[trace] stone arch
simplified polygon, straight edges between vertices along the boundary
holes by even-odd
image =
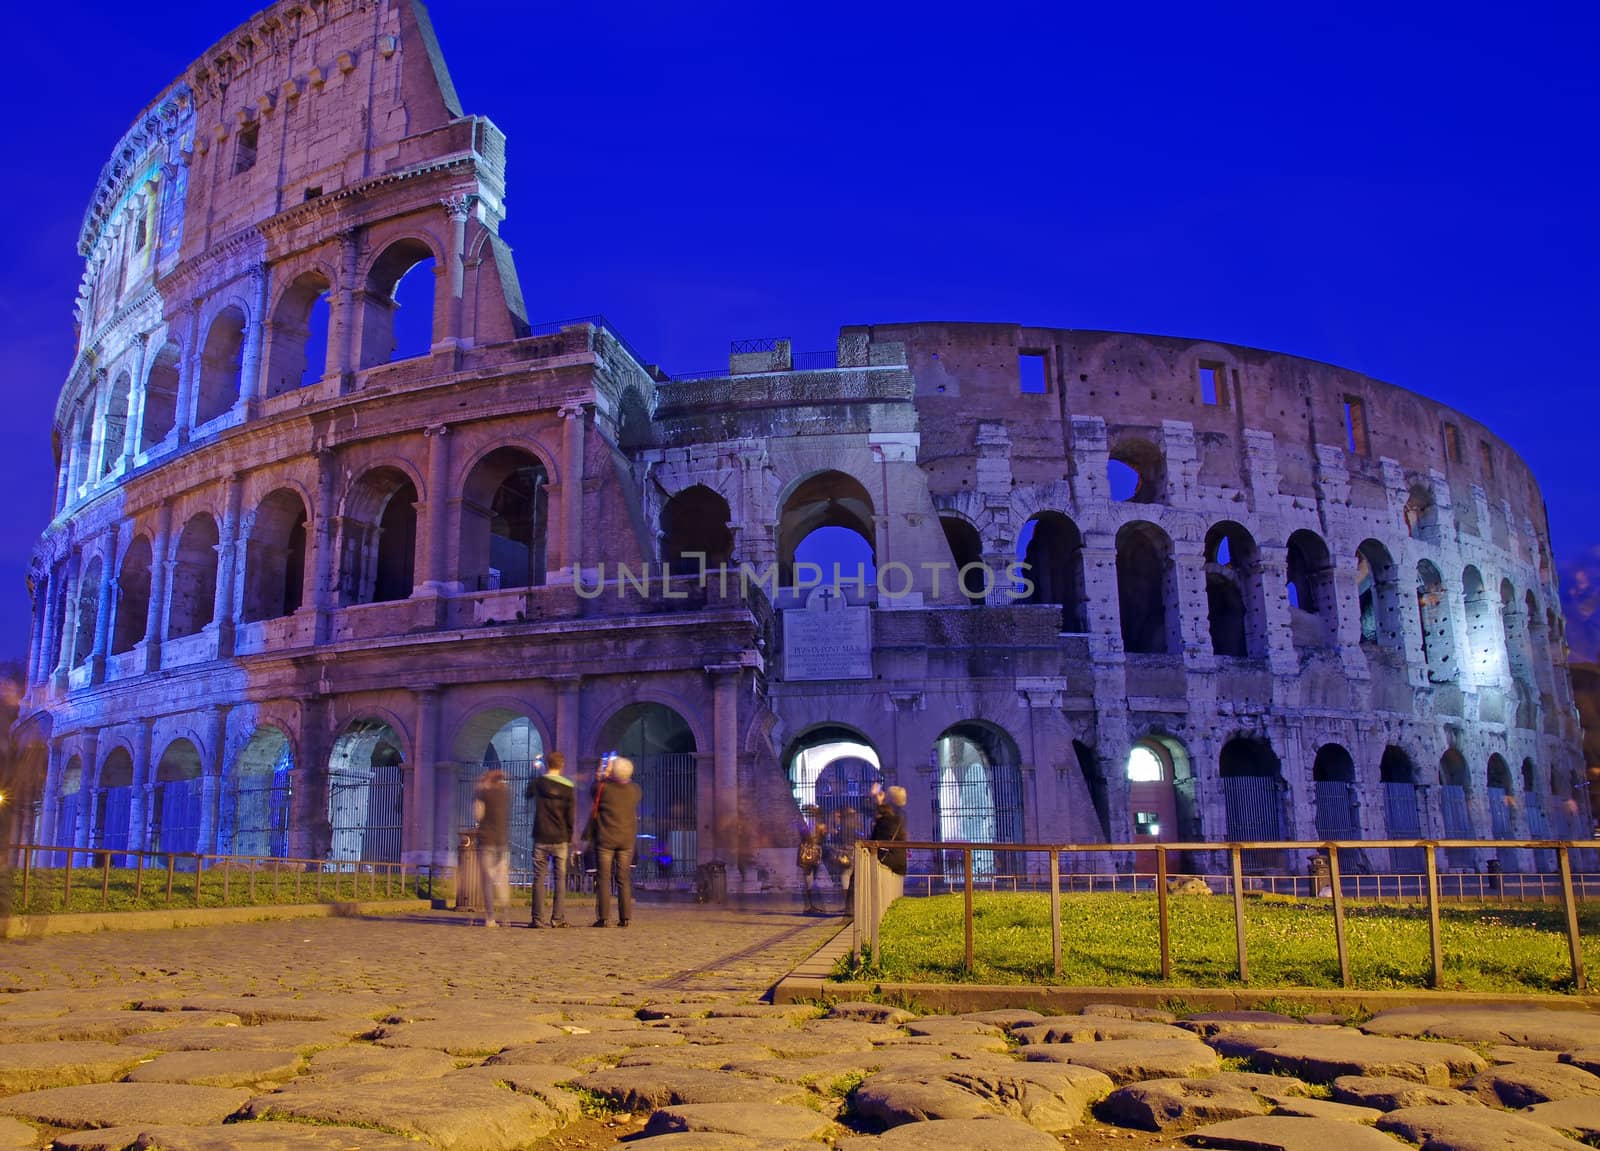
[[[278,396],[319,380],[326,374],[329,364],[329,342],[331,277],[318,267],[301,273],[282,290],[270,314],[267,336],[267,374],[263,393],[268,397]]]
[[[1492,753],[1487,761],[1485,798],[1490,817],[1491,837],[1495,839],[1508,839],[1513,837],[1513,814],[1516,793],[1509,766],[1505,758],[1499,753]]]
[[[107,750],[100,764],[95,783],[92,845],[103,850],[125,851],[142,847],[142,837],[136,836],[132,824],[132,805],[134,786],[134,762],[128,748],[120,744]]]
[[[864,541],[874,569],[876,564],[876,514],[871,496],[861,482],[843,471],[824,470],[811,473],[793,485],[782,502],[777,534],[780,584],[792,587],[797,553],[803,543],[816,532],[823,529],[842,529],[860,537]]]
[[[77,847],[87,794],[87,782],[84,778],[82,759],[75,754],[68,758],[61,774],[55,826],[51,831],[50,845],[64,847]]]
[[[966,720],[946,728],[933,744],[932,761],[935,776],[933,824],[934,838],[942,842],[976,842],[1025,843],[1026,825],[1020,754],[1015,740],[1002,728],[986,720]],[[1026,860],[1020,853],[973,851],[974,875],[1015,875],[1026,871]],[[947,875],[963,866],[960,858],[945,857],[944,868]]]
[[[362,302],[360,367],[367,368],[402,359],[427,354],[438,340],[433,270],[442,263],[435,243],[429,238],[412,234],[393,238],[372,262],[365,277]],[[401,305],[396,296],[403,279],[409,281],[412,276],[421,276],[420,285],[426,285],[426,303],[416,300],[407,302],[408,307],[428,310],[429,347],[419,347],[396,339],[396,314]]]
[[[957,573],[969,564],[983,564],[983,545],[979,530],[967,517],[953,510],[945,510],[940,512],[940,524],[951,553],[953,572]],[[977,606],[985,602],[983,596],[964,592],[968,605]]]
[[[116,375],[107,399],[102,440],[102,475],[108,475],[118,466],[126,450],[132,386],[131,376],[125,369]]]
[[[1157,503],[1165,497],[1167,480],[1164,453],[1154,441],[1137,435],[1127,435],[1116,438],[1108,453],[1108,482],[1113,500],[1135,503]]]
[[[329,759],[328,817],[331,837],[329,855],[332,860],[395,863],[401,861],[404,821],[404,756],[402,739],[395,727],[383,719],[371,716],[351,720],[334,742]]]
[[[1384,649],[1402,650],[1404,643],[1398,568],[1386,547],[1377,540],[1368,538],[1359,545],[1356,552],[1361,641]]]
[[[135,537],[124,554],[118,574],[114,619],[110,650],[114,655],[130,651],[146,637],[151,589],[152,550],[149,538],[142,533]]]
[[[713,570],[730,563],[732,556],[732,533],[728,525],[731,518],[728,502],[723,496],[702,484],[696,484],[669,496],[660,513],[661,561],[676,575],[698,575],[702,569]]]
[[[1122,638],[1125,650],[1131,653],[1168,654],[1177,652],[1181,647],[1178,619],[1176,575],[1170,539],[1162,529],[1147,521],[1135,521],[1122,527],[1116,535],[1116,565]]]
[[[246,544],[242,618],[248,622],[290,616],[302,606],[304,595],[308,520],[305,504],[299,493],[290,488],[277,488],[265,496],[255,510]]]
[[[1438,518],[1437,505],[1432,493],[1427,487],[1420,484],[1413,484],[1409,489],[1403,515],[1409,537],[1417,539],[1432,540],[1437,536]]]
[[[1469,811],[1470,773],[1465,757],[1458,749],[1450,747],[1441,755],[1438,766],[1440,805],[1444,837],[1450,839],[1468,839],[1476,837]],[[1454,848],[1447,851],[1447,861],[1452,868],[1471,868],[1473,864],[1472,849]]]
[[[1417,564],[1417,603],[1428,680],[1433,683],[1446,683],[1458,680],[1459,670],[1453,624],[1447,591],[1437,567],[1427,559]]]
[[[344,605],[388,602],[408,598],[414,589],[416,568],[418,490],[413,478],[398,466],[384,465],[369,469],[354,483],[346,496],[340,529],[339,600]]]
[[[141,451],[148,451],[163,441],[176,428],[180,381],[180,365],[181,353],[178,344],[169,340],[164,343],[153,357],[145,378],[139,446]]]
[[[1315,820],[1317,835],[1324,840],[1344,840],[1360,838],[1361,832],[1357,800],[1355,764],[1347,749],[1336,743],[1328,743],[1319,748],[1314,759],[1312,775],[1315,792]]]
[[[87,663],[93,651],[99,606],[102,562],[97,555],[88,561],[83,568],[79,578],[79,591],[74,622],[74,638],[72,648],[71,666],[75,668]]]
[[[1287,573],[1286,592],[1295,646],[1305,649],[1330,647],[1337,639],[1337,610],[1333,563],[1326,544],[1319,535],[1308,529],[1298,529],[1289,536],[1287,547]]]
[[[520,447],[502,446],[483,454],[466,475],[461,503],[460,544],[460,576],[469,590],[540,586],[545,583],[547,542],[549,537],[548,498],[549,475],[541,458]]]
[[[200,841],[201,834],[203,791],[203,768],[200,751],[189,738],[180,736],[168,742],[156,764],[150,803],[150,851],[172,854],[192,854],[206,849]]]
[[[837,723],[823,723],[806,728],[790,740],[783,757],[791,792],[798,807],[814,805],[821,809],[823,819],[829,827],[842,826],[864,833],[871,825],[876,808],[871,791],[873,784],[885,783],[881,758],[874,742],[857,728]]]
[[[1192,761],[1187,748],[1181,740],[1160,731],[1149,731],[1137,738],[1130,747],[1122,771],[1128,790],[1128,813],[1134,841],[1140,843],[1170,842],[1200,839],[1201,831]],[[1154,871],[1155,855],[1148,853],[1135,862],[1135,871]]]
[[[639,815],[639,879],[644,882],[683,880],[691,877],[698,862],[700,825],[697,788],[698,743],[689,722],[675,708],[652,701],[631,701],[616,711],[600,726],[600,752],[614,750],[633,761],[641,796]]]
[[[1024,603],[1060,605],[1061,610],[1061,632],[1079,634],[1087,631],[1087,611],[1082,536],[1076,524],[1064,514],[1043,510],[1029,519],[1018,536],[1017,555],[1028,567],[1027,576],[1034,587]]]
[[[1265,595],[1258,547],[1247,529],[1234,521],[1222,521],[1212,526],[1205,536],[1204,547],[1209,627],[1213,653],[1219,656],[1265,658],[1268,647],[1265,608]]]
[[[80,401],[74,415],[74,437],[70,465],[70,486],[74,491],[90,481],[94,428],[94,406],[91,397]]]
[[[477,708],[461,722],[451,744],[456,768],[455,816],[456,826],[467,827],[473,823],[472,808],[476,788],[483,773],[493,768],[502,771],[512,798],[509,826],[512,870],[531,868],[532,804],[521,802],[532,779],[543,770],[539,765],[548,745],[544,721],[531,710],[512,702],[497,702]]]
[[[1385,835],[1397,839],[1419,839],[1423,836],[1422,813],[1419,788],[1420,780],[1416,766],[1410,755],[1400,747],[1391,744],[1385,747],[1379,766],[1380,787],[1384,797]],[[1391,848],[1390,853],[1390,868],[1398,873],[1413,874],[1423,871],[1425,863],[1422,848]]]
[[[258,725],[234,759],[225,784],[219,824],[218,849],[222,854],[280,858],[287,857],[295,770],[293,742],[287,729],[270,722]]]
[[[1475,683],[1497,683],[1502,669],[1499,653],[1501,641],[1500,630],[1494,619],[1494,610],[1482,576],[1477,567],[1469,564],[1463,569],[1462,578],[1463,605],[1466,624],[1466,649],[1467,665]]]
[[[1219,774],[1221,778],[1226,821],[1226,838],[1230,841],[1273,841],[1285,839],[1284,800],[1286,788],[1280,759],[1267,740],[1256,736],[1236,736],[1224,743],[1219,755]],[[1281,870],[1284,865],[1284,853],[1274,848],[1244,852],[1244,866],[1250,870]]]
[[[221,308],[211,319],[202,347],[199,369],[198,385],[195,395],[195,425],[202,425],[227,413],[242,395],[242,360],[248,322],[245,311],[237,305],[229,304]]]
[[[172,639],[197,634],[214,621],[219,535],[215,519],[207,512],[196,512],[186,523],[180,534],[172,568],[172,585],[169,592],[167,638]]]

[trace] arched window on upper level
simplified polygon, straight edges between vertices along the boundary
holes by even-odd
[[[1428,678],[1431,683],[1444,683],[1457,681],[1459,673],[1455,639],[1448,596],[1438,569],[1428,560],[1417,563],[1417,601],[1424,654]]]
[[[413,592],[415,569],[417,491],[410,478],[396,468],[380,467],[364,474],[347,497],[341,529],[339,589],[342,605],[385,602],[408,598]]]
[[[1404,643],[1398,568],[1387,549],[1375,539],[1367,539],[1357,548],[1358,597],[1362,643],[1397,651],[1403,648]]]
[[[859,481],[842,471],[830,470],[813,474],[795,487],[783,504],[777,534],[781,586],[793,587],[795,561],[816,563],[822,570],[822,583],[831,586],[835,569],[842,579],[855,577],[857,564],[864,568],[868,587],[876,583],[875,513],[871,497]],[[809,537],[825,532],[816,542]],[[859,537],[859,543],[848,538],[848,534]]]
[[[75,412],[73,426],[74,430],[70,461],[70,474],[69,497],[90,480],[94,427],[93,401],[80,402]]]
[[[729,527],[730,511],[728,503],[722,496],[706,486],[697,484],[672,495],[663,507],[660,516],[661,560],[675,574],[699,575],[701,569],[714,570],[731,562],[732,534]]]
[[[85,566],[80,576],[72,661],[72,667],[81,666],[87,662],[93,650],[102,576],[102,562],[97,556]]]
[[[1303,650],[1332,646],[1337,640],[1336,592],[1331,558],[1325,542],[1314,532],[1302,528],[1291,534],[1288,541],[1286,590],[1295,645]]]
[[[120,463],[126,449],[131,393],[131,377],[126,370],[118,372],[108,396],[104,424],[101,473],[108,476]]]
[[[277,396],[319,381],[327,371],[330,312],[328,279],[319,272],[311,271],[298,276],[281,296],[272,314],[267,335],[268,359],[264,392],[267,397]]]
[[[1415,484],[1409,490],[1404,515],[1408,533],[1413,538],[1428,540],[1436,540],[1438,523],[1437,506],[1431,491],[1423,485]]]
[[[249,621],[271,619],[293,614],[302,605],[306,557],[307,514],[301,497],[291,489],[279,488],[266,496],[256,510],[247,540],[242,619]]]
[[[1475,566],[1469,565],[1463,571],[1462,580],[1463,598],[1467,632],[1466,639],[1467,666],[1473,681],[1480,684],[1498,682],[1504,669],[1501,631],[1494,618],[1494,609],[1480,573]]]
[[[1159,527],[1143,520],[1124,525],[1116,537],[1117,575],[1122,638],[1125,650],[1131,653],[1162,654],[1179,652],[1181,644],[1178,622],[1178,598],[1170,538]]]
[[[1256,543],[1248,531],[1235,522],[1225,521],[1215,525],[1208,531],[1204,545],[1209,631],[1214,654],[1233,658],[1264,658],[1267,650],[1263,583]]]
[[[216,522],[209,513],[199,512],[187,521],[179,538],[169,595],[167,637],[171,639],[197,634],[213,621],[215,612],[219,537]]]
[[[231,305],[222,309],[212,321],[203,345],[196,398],[195,423],[200,425],[226,414],[240,398],[242,383],[242,360],[247,320],[241,308]]]
[[[156,353],[146,376],[140,433],[140,451],[147,451],[163,441],[173,430],[176,425],[180,377],[179,361],[180,353],[177,345],[169,341]]]
[[[1017,541],[1020,557],[1028,566],[1027,576],[1033,585],[1032,593],[1024,602],[1061,605],[1061,633],[1081,634],[1087,631],[1087,620],[1081,534],[1071,519],[1057,512],[1047,511],[1033,516],[1024,526]]]
[[[460,572],[468,590],[541,586],[545,583],[548,528],[548,480],[544,466],[536,456],[517,448],[503,447],[490,452],[474,466],[466,481],[461,509]]]
[[[947,544],[951,550],[952,578],[956,577],[962,568],[983,562],[982,541],[977,528],[966,519],[954,514],[942,514],[940,521]],[[978,606],[986,602],[980,587],[975,586],[968,592],[958,586],[957,590],[962,592],[970,606]]]
[[[360,368],[428,354],[436,340],[435,309],[435,260],[431,249],[420,239],[406,238],[391,243],[376,260],[368,274],[362,307]]]
[[[132,542],[124,556],[118,573],[115,609],[115,621],[111,642],[111,653],[118,654],[129,651],[145,638],[148,621],[151,574],[152,551],[149,539],[141,534]]]
[[[1136,437],[1121,438],[1112,446],[1108,454],[1107,474],[1110,496],[1117,502],[1150,503],[1158,502],[1164,497],[1166,489],[1166,473],[1164,455],[1161,449],[1151,441]]]

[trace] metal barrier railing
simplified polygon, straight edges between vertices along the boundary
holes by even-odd
[[[1587,989],[1570,852],[1596,850],[1593,841],[1497,840],[1396,840],[1294,841],[1109,844],[1017,844],[980,842],[858,841],[856,856],[853,953],[875,962],[880,956],[880,926],[889,904],[904,892],[905,877],[891,873],[879,860],[879,849],[939,852],[944,859],[960,854],[960,889],[963,896],[964,971],[974,971],[974,896],[979,883],[1026,877],[974,876],[974,853],[1047,854],[1050,907],[1052,972],[1059,979],[1063,968],[1061,910],[1063,856],[1128,853],[1154,857],[1153,889],[1156,896],[1160,978],[1165,982],[1172,977],[1168,879],[1181,873],[1169,871],[1169,858],[1176,853],[1226,853],[1229,864],[1226,886],[1232,897],[1237,980],[1249,983],[1245,904],[1247,884],[1274,877],[1246,876],[1241,858],[1246,851],[1308,852],[1325,860],[1340,980],[1345,988],[1353,987],[1345,915],[1345,877],[1341,871],[1340,853],[1378,849],[1423,849],[1425,871],[1421,875],[1400,877],[1415,880],[1428,912],[1431,987],[1443,986],[1444,963],[1440,916],[1441,876],[1436,863],[1437,851],[1455,849],[1503,850],[1522,849],[1553,852],[1575,991]],[[1516,873],[1480,876],[1504,883]],[[1480,898],[1491,898],[1480,888]]]
[[[144,900],[147,886],[156,893],[156,906],[171,907],[181,898],[187,906],[202,907],[208,890],[219,897],[222,906],[233,906],[234,884],[243,884],[241,906],[304,902],[307,888],[314,902],[405,898],[408,876],[415,885],[426,877],[430,895],[434,869],[411,867],[403,863],[91,848],[62,845],[22,844],[11,847],[8,862],[20,875],[20,900],[14,909],[18,914],[73,910],[74,883],[99,883],[99,910],[111,910],[112,876],[116,871],[120,883],[131,881],[131,897],[136,903]],[[52,889],[57,872],[61,878],[60,907],[32,908],[35,889],[49,877]],[[270,883],[271,899],[261,900],[265,885]],[[292,882],[293,898],[284,900],[285,888]]]

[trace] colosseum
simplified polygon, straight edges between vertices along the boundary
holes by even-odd
[[[1590,834],[1559,604],[1540,492],[1524,462],[1485,426],[1440,404],[1338,367],[1222,342],[998,323],[846,325],[829,352],[797,353],[782,338],[735,342],[726,371],[675,376],[648,362],[602,317],[531,327],[504,240],[506,140],[489,119],[462,111],[423,6],[413,0],[282,0],[221,39],[137,117],[107,161],[82,224],[76,358],[56,404],[57,499],[31,564],[34,617],[20,736],[28,746],[34,843],[449,865],[477,775],[495,763],[519,780],[544,749],[559,749],[586,774],[613,748],[635,757],[644,789],[640,883],[682,886],[708,861],[726,861],[734,890],[791,885],[799,806],[860,807],[873,779],[905,785],[912,839],[1056,843],[1415,837],[1526,839]],[[1536,851],[1456,849],[1452,869],[1540,867]],[[1419,854],[1363,852],[1369,870],[1416,868]],[[1139,855],[1122,850],[1081,866],[1133,868]]]

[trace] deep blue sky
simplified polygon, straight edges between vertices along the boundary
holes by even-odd
[[[434,19],[466,110],[490,116],[509,134],[509,237],[533,322],[605,311],[644,355],[678,371],[718,366],[732,337],[790,335],[797,349],[828,349],[840,323],[978,319],[1205,336],[1330,360],[1442,400],[1486,421],[1530,461],[1546,490],[1557,556],[1571,562],[1600,544],[1591,504],[1600,229],[1596,217],[1596,17],[1587,5],[1559,13],[1504,8],[1282,5],[1207,14],[1202,7],[825,4],[562,4],[437,0]],[[113,143],[149,99],[256,5],[172,0],[157,6],[63,0],[11,12],[10,112],[0,130],[9,257],[0,268],[0,343],[8,373],[0,458],[12,513],[0,526],[0,656],[26,652],[23,571],[53,494],[49,415],[72,354],[71,307],[81,266],[73,246],[86,199]]]

